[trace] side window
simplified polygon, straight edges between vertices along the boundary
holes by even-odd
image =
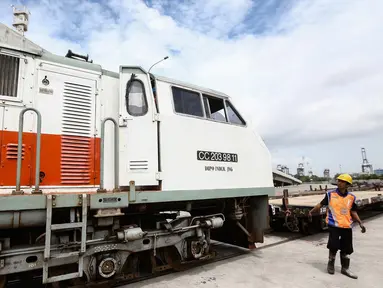
[[[0,54],[0,96],[17,97],[17,93],[19,74],[19,68],[20,58],[16,57]]]
[[[129,87],[127,84],[126,99],[127,111],[130,115],[135,116],[142,116],[146,114],[148,110],[148,106],[145,91],[144,84],[139,80],[133,80]]]
[[[229,120],[230,123],[241,125],[246,125],[246,123],[238,113],[231,103],[229,101],[225,101]]]
[[[183,89],[176,87],[172,87],[173,99],[176,113],[180,113],[195,116],[204,117],[202,104],[200,94],[189,90]]]
[[[207,96],[208,95],[203,95],[204,102],[206,114],[206,117],[212,119],[220,121],[227,122],[227,118],[226,116],[224,104],[224,100],[219,98]]]

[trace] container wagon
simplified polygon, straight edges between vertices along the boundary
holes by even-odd
[[[81,56],[68,51],[66,57],[52,54],[29,40],[21,33],[0,23],[0,288],[12,280],[39,276],[42,283],[91,283],[120,277],[133,278],[144,272],[178,267],[190,261],[199,261],[211,257],[211,239],[251,248],[258,242],[263,242],[264,231],[268,226],[268,196],[274,196],[271,156],[263,141],[237,109],[232,98],[220,92],[151,74],[141,67],[121,65],[118,73],[109,71]]]

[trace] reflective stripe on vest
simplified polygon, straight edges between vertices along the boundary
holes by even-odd
[[[340,196],[336,190],[327,192],[328,200],[329,202],[327,214],[326,221],[328,225],[341,228],[350,228],[353,222],[350,211],[355,200],[356,196],[350,193],[345,196]]]

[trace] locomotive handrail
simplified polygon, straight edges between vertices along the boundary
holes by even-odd
[[[114,125],[114,161],[115,187],[114,191],[119,191],[119,160],[118,156],[119,148],[119,127],[117,121],[113,118],[110,117],[103,119],[101,126],[101,146],[100,167],[100,187],[98,191],[100,192],[105,191],[104,186],[104,152],[105,142],[104,144],[105,136],[105,123],[108,121],[112,121]]]
[[[42,118],[40,113],[37,109],[29,107],[22,110],[19,115],[19,121],[18,140],[17,163],[16,186],[16,190],[12,192],[15,194],[23,193],[20,189],[21,183],[21,173],[22,147],[22,143],[24,123],[24,114],[28,111],[32,111],[36,113],[37,117],[37,130],[36,151],[35,174],[35,190],[31,193],[41,193],[39,188],[40,184],[40,167],[41,133],[41,126]]]

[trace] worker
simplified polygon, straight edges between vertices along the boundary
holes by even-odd
[[[356,279],[359,277],[349,270],[350,262],[350,256],[353,252],[352,231],[352,225],[354,220],[359,224],[362,233],[366,233],[366,229],[359,217],[356,211],[357,207],[355,202],[356,196],[348,192],[348,188],[352,185],[352,177],[348,174],[342,174],[337,177],[337,189],[328,191],[322,201],[309,211],[309,219],[312,219],[312,213],[316,212],[323,206],[328,206],[326,221],[329,234],[327,246],[329,250],[329,258],[327,268],[328,274],[334,274],[335,270],[334,266],[337,252],[340,249],[341,273],[351,278]]]

